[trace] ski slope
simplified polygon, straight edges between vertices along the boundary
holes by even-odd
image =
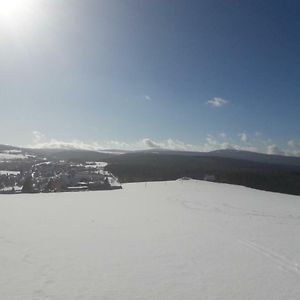
[[[260,191],[237,186],[190,180],[167,182],[125,184],[122,190],[72,193],[21,195],[0,195],[0,300],[35,300],[115,299],[208,300],[212,299],[233,300],[300,299],[300,197]]]

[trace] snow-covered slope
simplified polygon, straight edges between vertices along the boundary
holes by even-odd
[[[300,299],[300,197],[264,192],[236,186],[189,180],[185,181],[127,184],[123,186],[123,190],[94,192],[22,195],[4,195],[0,197],[0,282],[1,300],[54,299],[60,300],[91,299],[160,299],[164,300],[223,299],[264,299]]]

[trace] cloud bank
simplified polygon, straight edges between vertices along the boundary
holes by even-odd
[[[198,144],[191,144],[171,138],[159,141],[148,138],[144,138],[133,142],[127,142],[112,140],[99,142],[97,141],[89,143],[76,139],[69,141],[63,141],[51,138],[49,140],[45,135],[38,131],[32,131],[33,143],[26,147],[38,148],[61,149],[76,149],[96,151],[106,151],[113,149],[123,151],[157,149],[161,149],[181,151],[189,151],[206,152],[223,149],[231,149],[257,152],[274,155],[281,155],[296,156],[300,157],[300,142],[293,140],[288,141],[285,147],[280,147],[261,134],[254,134],[252,135],[244,133],[237,134],[238,140],[236,141],[225,133],[221,133],[216,136],[211,135],[207,135],[204,141]]]

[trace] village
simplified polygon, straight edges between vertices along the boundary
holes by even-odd
[[[110,190],[122,188],[117,178],[111,173],[105,170],[106,162],[95,162],[75,163],[62,161],[56,162],[48,161],[44,161],[32,165],[31,169],[27,171],[0,171],[0,193],[38,193],[82,191],[93,190]]]

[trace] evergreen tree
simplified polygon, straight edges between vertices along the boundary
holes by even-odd
[[[32,178],[33,177],[29,176],[25,179],[22,189],[22,193],[32,193],[34,192]]]

